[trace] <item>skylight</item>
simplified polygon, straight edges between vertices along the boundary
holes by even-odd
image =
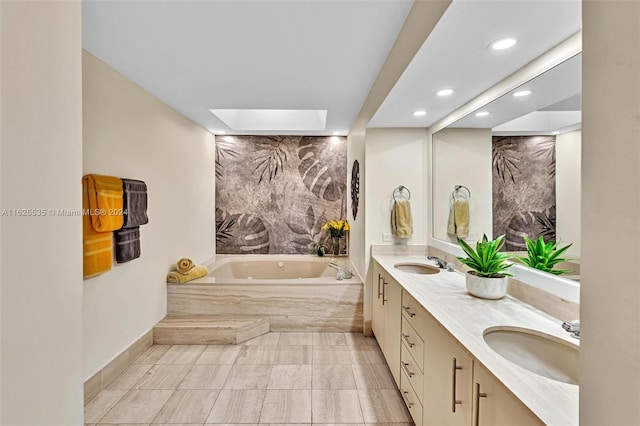
[[[274,109],[209,109],[212,113],[231,129],[235,131],[312,131],[325,130],[327,115],[327,110],[296,110]]]

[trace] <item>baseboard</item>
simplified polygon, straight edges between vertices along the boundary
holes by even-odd
[[[108,386],[117,377],[126,369],[142,354],[153,344],[153,328],[138,339],[95,374],[84,382],[84,404],[89,403],[97,394]]]
[[[370,337],[374,335],[373,334],[371,323],[371,320],[368,320],[364,321],[364,327],[363,332],[366,337]]]

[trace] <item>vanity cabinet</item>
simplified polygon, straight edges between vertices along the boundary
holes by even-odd
[[[513,426],[513,425],[524,426],[543,425],[543,423],[491,374],[488,370],[475,361],[473,375],[473,426]]]
[[[400,362],[401,308],[402,288],[398,282],[383,271],[376,262],[372,271],[374,272],[374,288],[372,312],[372,329],[389,367],[396,384],[400,386]]]

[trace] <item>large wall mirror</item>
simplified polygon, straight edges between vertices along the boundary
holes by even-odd
[[[454,243],[458,235],[470,242],[475,242],[485,233],[490,239],[505,234],[507,252],[525,252],[524,236],[535,239],[542,235],[546,241],[558,241],[562,246],[572,244],[564,256],[576,260],[560,266],[571,271],[564,277],[579,280],[580,235],[581,81],[581,54],[577,54],[432,135],[433,199],[432,230],[434,239]]]

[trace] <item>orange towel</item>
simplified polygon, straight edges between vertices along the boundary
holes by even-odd
[[[112,232],[98,232],[93,228],[90,215],[86,213],[89,208],[89,198],[88,179],[83,178],[83,213],[83,278],[86,279],[99,275],[110,270],[112,266],[112,249],[113,245],[112,240]]]
[[[90,174],[83,177],[83,185],[86,180],[86,184],[88,191],[88,197],[91,223],[95,231],[102,232],[119,230],[124,225],[123,208],[123,184],[120,178],[108,176]]]

